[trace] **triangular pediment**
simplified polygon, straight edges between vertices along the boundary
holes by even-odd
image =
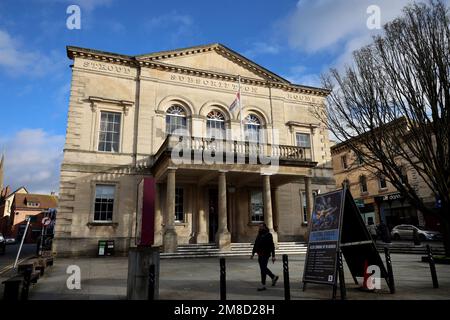
[[[162,52],[138,56],[136,58],[142,61],[158,61],[162,63],[182,67],[220,73],[224,74],[237,75],[244,77],[262,80],[272,81],[284,83],[289,83],[288,81],[235,52],[220,44],[201,46]]]

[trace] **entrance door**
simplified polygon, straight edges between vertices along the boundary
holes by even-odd
[[[215,236],[218,229],[218,190],[216,189],[210,189],[209,192],[208,211],[209,209],[209,242],[214,244],[215,240]]]

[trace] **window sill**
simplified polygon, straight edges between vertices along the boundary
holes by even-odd
[[[102,154],[111,154],[115,155],[119,154],[119,155],[123,153],[119,151],[109,151],[95,150],[95,152]]]
[[[249,221],[248,226],[259,226],[265,222],[262,221],[260,222],[250,222]]]
[[[389,191],[388,190],[387,186],[386,188],[380,188],[378,192],[381,193]]]
[[[174,222],[174,226],[181,226],[185,227],[189,225],[188,224],[187,222]]]
[[[369,192],[367,191],[363,191],[365,192],[361,192],[360,195],[363,196],[368,196],[369,194]]]
[[[88,228],[96,227],[100,227],[103,226],[116,228],[118,225],[118,223],[116,222],[111,222],[107,221],[109,222],[88,222],[87,224]]]
[[[308,226],[308,222],[302,222],[302,226]]]

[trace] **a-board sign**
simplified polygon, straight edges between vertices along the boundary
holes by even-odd
[[[342,211],[343,194],[342,190],[332,192],[316,196],[315,201],[314,210],[311,219],[311,224],[310,228],[308,249],[303,281],[317,283],[334,284],[336,277],[336,271],[337,257],[336,253],[339,247],[340,226]]]
[[[388,274],[374,242],[362,218],[358,208],[349,190],[345,187],[339,190],[317,195],[315,199],[309,232],[309,240],[303,275],[303,283],[315,283],[333,285],[336,289],[338,274],[340,278],[340,286],[345,288],[345,283],[343,279],[342,254],[355,281],[357,277],[365,277],[368,265],[379,267],[380,277],[385,279],[392,293],[394,290],[393,277]],[[333,297],[336,295],[334,290]]]

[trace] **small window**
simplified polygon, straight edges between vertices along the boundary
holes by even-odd
[[[384,189],[388,187],[387,186],[386,179],[384,175],[380,173],[378,176],[379,187],[380,189]]]
[[[342,181],[341,185],[342,187],[346,186],[347,189],[350,189],[350,180],[347,178],[346,178]]]
[[[111,185],[96,185],[95,201],[94,208],[94,221],[112,221],[114,202],[115,186]]]
[[[251,217],[251,221],[254,222],[264,222],[264,210],[263,195],[262,191],[258,190],[254,190],[252,191],[251,192],[250,203]]]
[[[184,220],[184,189],[180,187],[176,187],[175,192],[175,221],[178,222],[183,222]]]
[[[364,159],[363,155],[359,154],[357,154],[357,161],[358,165],[363,165],[364,163]]]
[[[39,203],[35,202],[29,202],[31,201],[27,202],[27,206],[30,207],[39,207]]]
[[[296,143],[298,147],[307,148],[311,148],[310,134],[302,133],[296,133]]]
[[[400,168],[401,172],[399,179],[400,177],[400,181],[403,185],[404,184],[408,182],[408,177],[407,172],[405,166],[403,166]]]
[[[359,180],[360,180],[360,185],[361,193],[364,193],[368,191],[367,186],[367,180],[366,176],[362,175]]]
[[[343,169],[347,169],[348,168],[347,161],[347,157],[348,156],[344,155],[342,156],[341,157],[341,164]]]
[[[121,114],[112,112],[101,112],[101,116],[99,136],[98,151],[115,152],[119,152],[120,127],[121,125]]]

